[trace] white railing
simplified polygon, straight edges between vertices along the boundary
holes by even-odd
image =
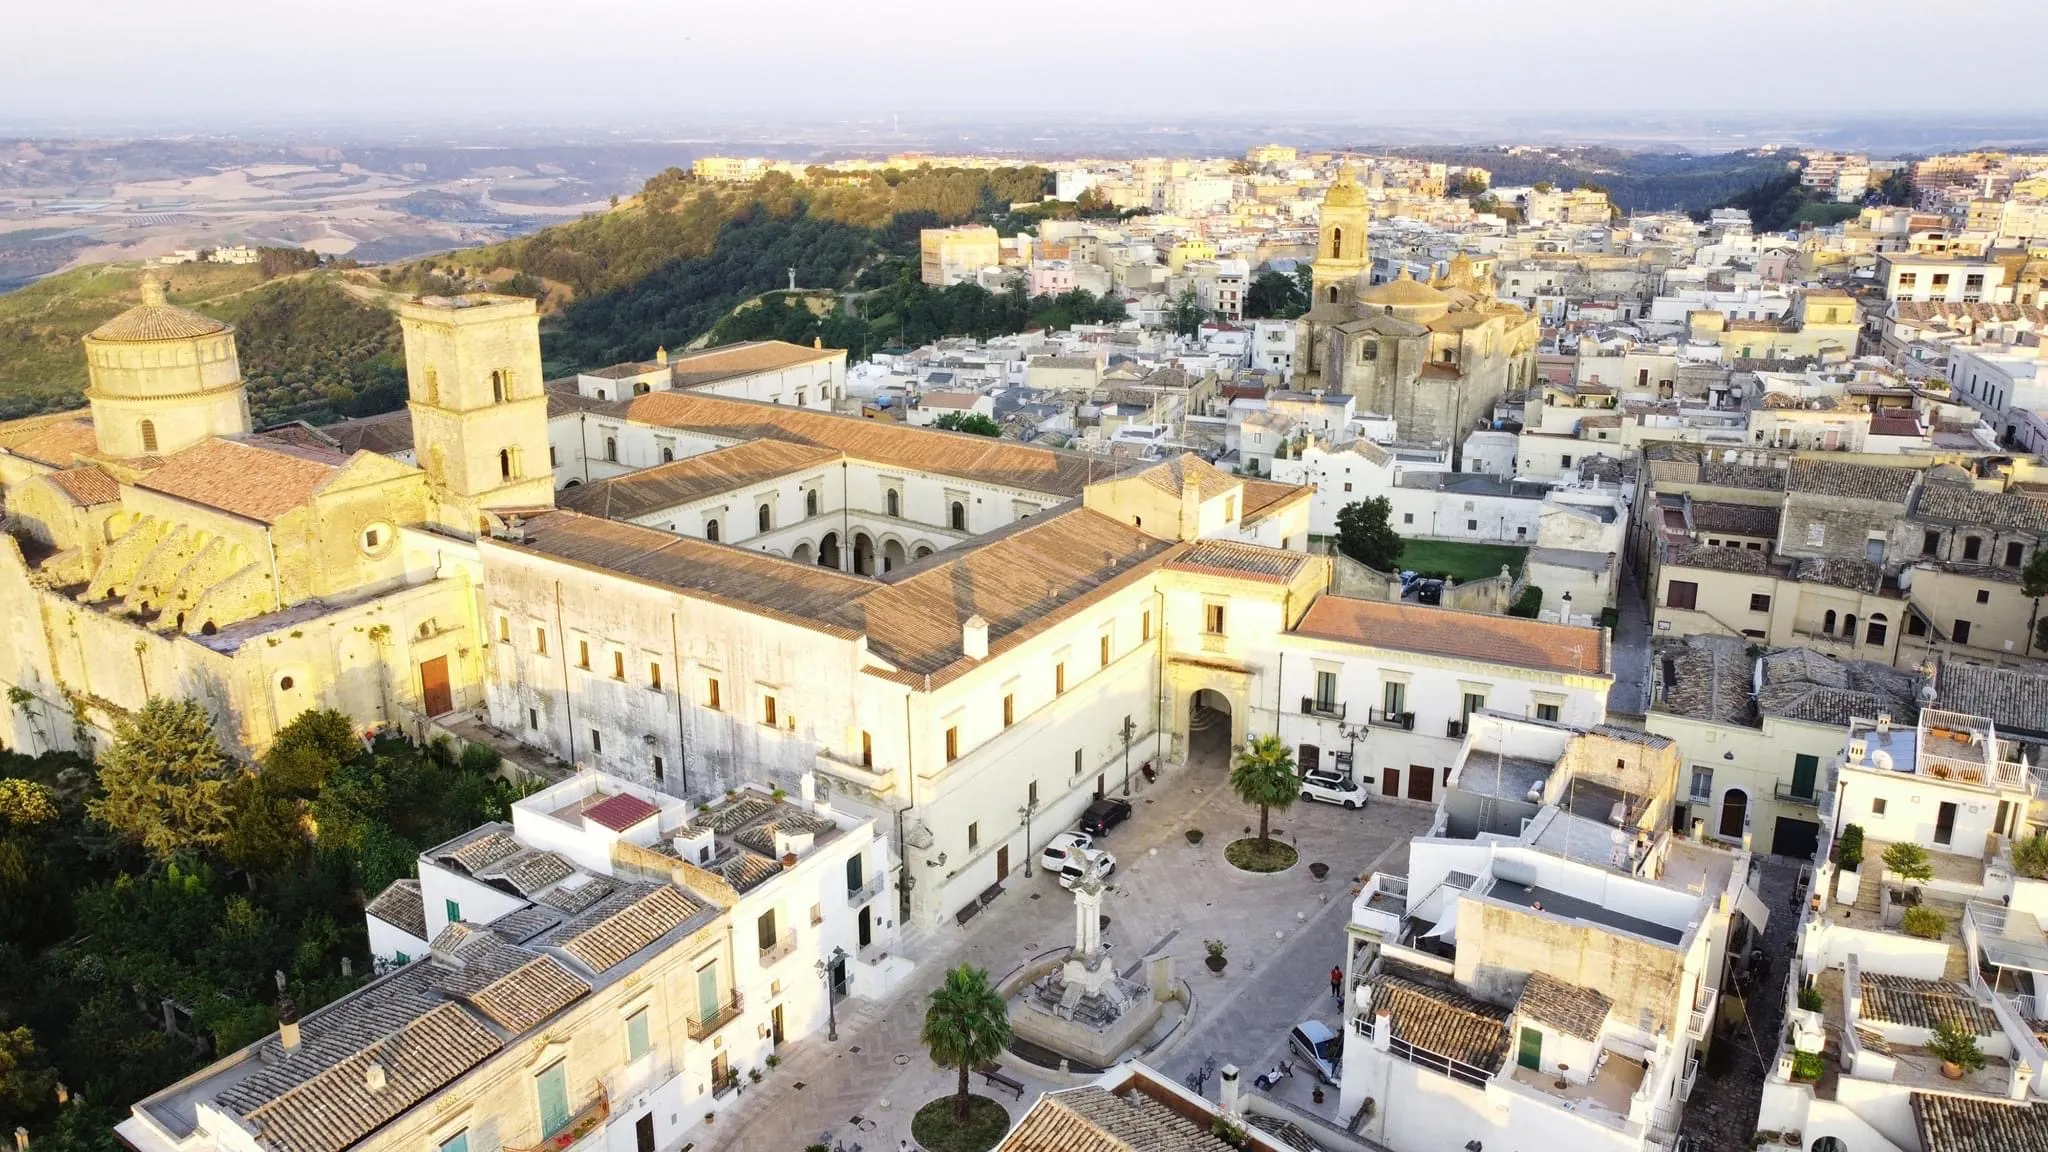
[[[879,872],[868,878],[860,887],[848,889],[847,898],[849,907],[857,908],[872,901],[880,895],[886,883],[886,877]]]
[[[1695,1085],[1700,1062],[1699,1057],[1695,1055],[1689,1059],[1688,1064],[1679,1084],[1679,1100],[1688,1100]]]
[[[1712,1030],[1718,999],[1718,990],[1709,988],[1703,990],[1701,1001],[1692,1011],[1689,1034],[1696,1041],[1705,1040]]]

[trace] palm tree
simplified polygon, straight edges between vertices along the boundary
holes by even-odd
[[[1231,788],[1244,802],[1258,806],[1260,811],[1259,840],[1261,852],[1267,849],[1269,838],[1269,811],[1275,808],[1285,810],[1295,802],[1300,785],[1292,755],[1287,746],[1275,735],[1254,736],[1246,749],[1240,752],[1229,779]]]
[[[931,992],[920,1038],[936,1064],[958,1070],[958,1090],[955,1102],[955,1119],[966,1120],[970,1097],[969,1070],[994,1059],[1004,1050],[1013,1035],[1004,999],[989,982],[986,970],[963,963],[947,972],[944,982]]]

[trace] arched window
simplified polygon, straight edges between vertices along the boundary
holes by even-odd
[[[665,446],[660,449],[661,462],[666,463],[674,461],[674,453],[673,448]]]
[[[1831,609],[1824,613],[1822,629],[1824,634],[1833,635],[1836,629],[1837,613]]]
[[[1740,789],[1730,789],[1724,794],[1718,832],[1721,837],[1729,839],[1741,839],[1747,820],[1747,793]]]
[[[757,511],[758,531],[763,532],[769,531],[772,526],[772,517],[770,505],[762,502]]]
[[[950,523],[952,528],[957,531],[964,531],[966,524],[966,514],[964,504],[956,500],[950,506]]]
[[[815,488],[806,492],[805,497],[806,516],[815,516],[819,514],[819,493]]]
[[[886,511],[889,516],[894,517],[900,516],[900,494],[896,489],[891,489],[886,492],[885,501]]]
[[[1843,620],[1842,636],[1848,643],[1855,644],[1857,637],[1857,617],[1853,614],[1847,614]]]
[[[606,437],[604,444],[605,459],[609,462],[618,462],[618,456],[617,442],[615,437]]]
[[[140,422],[139,429],[143,451],[152,453],[158,451],[158,443],[155,426],[152,420],[145,419]]]
[[[1341,258],[1343,249],[1343,233],[1341,227],[1333,227],[1332,233],[1331,257],[1336,258]]]
[[[499,459],[501,478],[509,480],[513,475],[512,451],[508,448],[500,450]]]
[[[717,519],[713,518],[706,521],[705,530],[706,539],[713,542],[720,541],[720,527]]]
[[[1329,303],[1336,303],[1338,299],[1338,290],[1337,286],[1333,285],[1327,289],[1327,299]]]
[[[506,398],[503,372],[499,371],[493,371],[490,376],[494,403],[502,403]]]
[[[1866,643],[1873,646],[1882,646],[1886,641],[1888,633],[1888,619],[1884,613],[1872,613],[1866,626]]]

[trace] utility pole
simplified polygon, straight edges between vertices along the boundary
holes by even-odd
[[[1024,874],[1027,879],[1033,877],[1032,862],[1035,852],[1032,835],[1032,819],[1038,806],[1038,801],[1035,794],[1018,810],[1024,821],[1026,836]]]
[[[1123,766],[1124,772],[1122,794],[1127,797],[1130,795],[1130,772],[1129,757],[1131,742],[1136,726],[1128,715],[1124,720],[1121,730],[1123,741]]]

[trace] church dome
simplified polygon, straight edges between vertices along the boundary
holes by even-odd
[[[1361,302],[1370,305],[1404,307],[1448,306],[1448,297],[1441,291],[1413,279],[1405,268],[1399,278],[1369,288],[1360,295]]]
[[[229,325],[196,312],[167,304],[162,283],[146,275],[141,284],[142,302],[99,326],[90,333],[90,340],[109,343],[138,343],[172,340],[186,340],[228,332]]]

